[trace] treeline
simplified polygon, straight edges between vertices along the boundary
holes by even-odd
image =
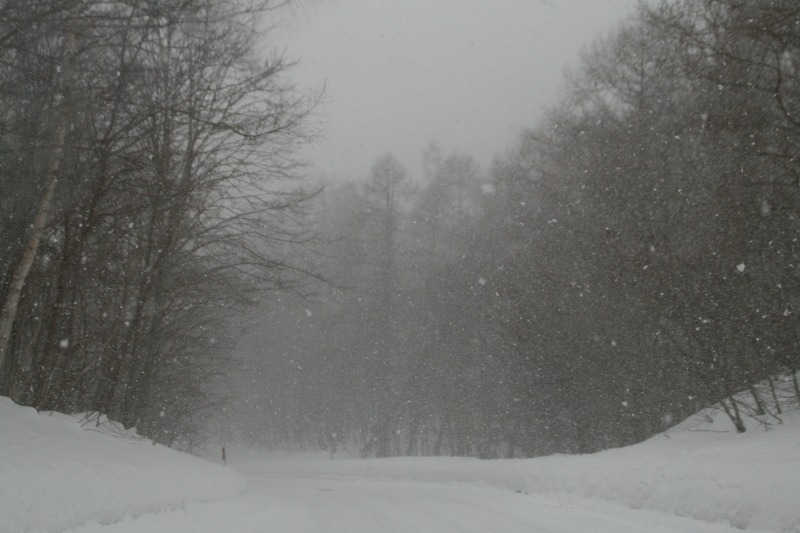
[[[274,331],[297,332],[297,338],[253,349],[263,358],[261,376],[253,377],[249,402],[241,407],[247,436],[274,447],[344,447],[362,455],[452,454],[488,457],[587,452],[641,441],[704,406],[720,401],[737,430],[744,431],[746,414],[731,395],[765,379],[784,374],[786,382],[768,389],[778,406],[800,401],[796,375],[800,361],[800,6],[795,1],[671,0],[641,11],[585,52],[567,81],[567,96],[483,175],[467,155],[445,156],[435,144],[424,152],[424,185],[417,185],[393,156],[378,158],[366,182],[328,189],[320,217],[330,236],[328,267],[341,289],[307,310],[279,306],[267,317]],[[758,409],[767,409],[752,388]]]
[[[258,20],[274,6],[268,0],[7,0],[0,2],[0,298],[0,394],[41,410],[103,413],[156,440],[171,445],[191,446],[208,413],[218,409],[222,398],[213,386],[215,378],[227,370],[235,333],[231,321],[253,298],[253,291],[294,287],[305,275],[286,253],[288,247],[309,237],[301,222],[306,195],[295,182],[294,147],[306,137],[304,121],[315,102],[291,89],[285,74],[288,64],[279,54],[267,58]]]

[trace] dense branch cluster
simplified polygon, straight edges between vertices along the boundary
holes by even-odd
[[[424,179],[414,183],[391,155],[378,160],[366,184],[349,185],[327,191],[322,217],[331,236],[329,270],[342,289],[306,311],[291,312],[279,305],[268,319],[277,332],[301,331],[303,337],[249,350],[264,358],[243,414],[246,435],[276,447],[343,447],[363,455],[456,454],[490,457],[590,451],[639,441],[709,404],[721,402],[736,428],[743,432],[745,415],[731,395],[760,381],[782,375],[788,381],[772,388],[777,405],[800,400],[796,374],[800,364],[800,25],[800,7],[793,0],[669,0],[640,12],[586,52],[569,78],[567,96],[482,176],[468,156],[445,157],[434,144],[424,153]],[[781,412],[768,413],[777,424]]]
[[[309,238],[301,222],[306,195],[292,180],[295,173],[294,147],[306,137],[304,122],[314,102],[292,90],[283,73],[289,65],[276,56],[265,62],[258,21],[273,5],[267,0],[4,0],[0,5],[0,291],[3,301],[0,336],[0,392],[25,405],[71,412],[101,412],[163,443],[189,445],[204,417],[219,401],[212,380],[224,370],[232,341],[231,319],[252,299],[251,291],[295,287],[306,275],[288,256],[287,247]]]

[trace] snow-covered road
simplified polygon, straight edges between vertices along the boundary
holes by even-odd
[[[559,455],[529,459],[488,460],[460,457],[399,457],[388,459],[355,459],[343,452],[333,460],[319,453],[291,454],[244,447],[227,447],[230,466],[222,467],[216,454],[204,460],[162,447],[108,422],[86,426],[82,417],[35,411],[0,397],[0,531],[12,533],[35,532],[265,533],[324,532],[503,532],[664,532],[707,533],[760,532],[800,533],[800,414],[786,417],[782,424],[752,428],[745,435],[731,431],[724,413],[708,410],[645,442],[633,446],[580,456]]]
[[[315,473],[306,465],[273,465],[242,465],[238,467],[247,478],[250,488],[244,495],[222,502],[190,504],[180,509],[130,518],[110,525],[88,524],[76,530],[81,533],[98,532],[127,532],[170,533],[183,532],[268,533],[409,532],[418,533],[481,532],[572,533],[576,532],[653,533],[663,532],[730,533],[737,529],[644,510],[633,510],[618,504],[574,498],[556,500],[485,486],[358,477],[326,474],[324,467]]]
[[[159,446],[110,422],[86,427],[82,416],[37,412],[0,397],[0,508],[0,532],[46,532],[229,533],[362,532],[567,532],[614,533],[637,532],[726,533],[741,532],[800,533],[800,447],[800,415],[787,416],[783,423],[737,435],[721,412],[702,412],[665,433],[633,446],[580,456],[559,455],[529,459],[488,460],[460,457],[399,457],[388,459],[355,459],[343,452],[333,460],[319,453],[291,454],[244,447],[228,447],[229,467],[220,466],[216,454],[204,460]]]

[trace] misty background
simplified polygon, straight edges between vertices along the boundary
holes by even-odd
[[[354,456],[461,455],[488,458],[588,452],[640,441],[717,402],[739,432],[748,413],[771,416],[754,384],[766,379],[775,405],[800,399],[797,377],[800,303],[798,193],[800,142],[800,13],[792,1],[674,0],[636,5],[630,2],[309,2],[280,7],[268,1],[44,0],[36,5],[14,0],[0,8],[2,123],[0,230],[0,393],[41,410],[104,413],[160,443],[188,449],[237,441],[282,450],[343,450]],[[751,390],[755,411],[733,398],[740,390]]]
[[[274,28],[274,38],[298,64],[292,70],[292,78],[310,88],[325,84],[325,101],[320,110],[322,137],[303,152],[316,174],[336,179],[364,179],[374,157],[390,150],[408,165],[415,179],[420,176],[420,153],[429,141],[438,140],[449,147],[471,154],[484,167],[515,140],[517,135],[541,118],[544,106],[554,104],[564,86],[563,69],[577,63],[580,50],[610,30],[635,8],[635,0],[563,1],[502,0],[491,4],[474,0],[412,1],[399,3],[386,1],[335,0],[296,3]]]

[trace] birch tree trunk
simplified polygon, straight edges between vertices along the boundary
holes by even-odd
[[[70,31],[66,37],[66,52],[63,64],[63,76],[62,97],[55,119],[55,133],[46,172],[46,186],[30,231],[30,235],[12,275],[8,290],[4,300],[0,314],[0,373],[3,368],[20,299],[25,282],[38,252],[39,245],[52,210],[54,195],[61,163],[68,123],[70,79],[71,65],[76,48],[74,32]]]

